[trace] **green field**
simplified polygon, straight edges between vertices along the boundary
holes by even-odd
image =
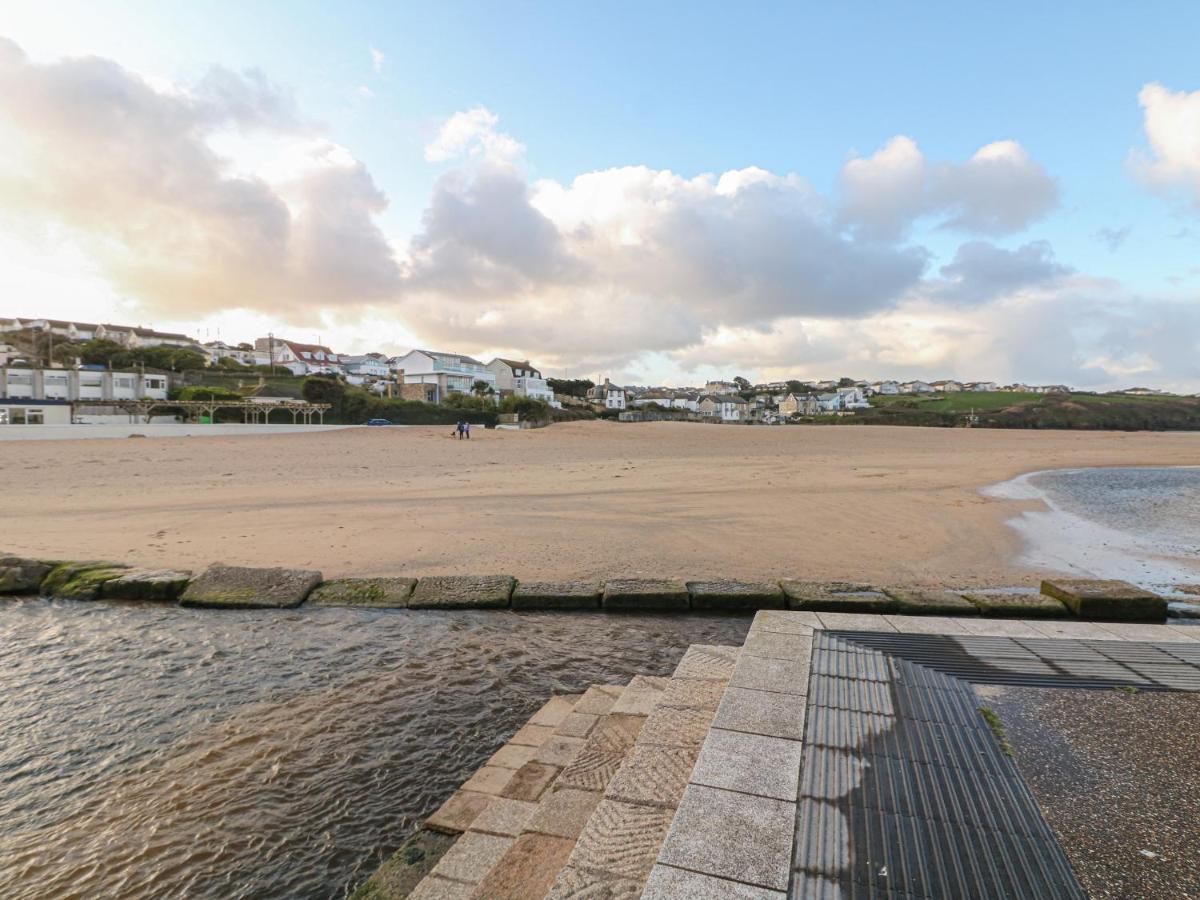
[[[972,411],[995,410],[1037,402],[1043,399],[1046,395],[1028,392],[960,392],[947,394],[875,396],[870,401],[873,406],[899,406],[933,412],[968,413]]]

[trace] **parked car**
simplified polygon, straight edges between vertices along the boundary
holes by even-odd
[[[371,418],[366,424],[369,426],[388,426],[392,424],[387,418]]]

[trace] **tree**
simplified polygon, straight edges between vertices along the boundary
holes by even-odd
[[[838,386],[840,388],[854,387],[856,384],[855,380],[847,377],[843,377],[839,379]]]
[[[308,403],[331,403],[335,410],[340,409],[346,393],[346,386],[335,377],[329,376],[316,375],[306,378],[301,387],[301,394]]]
[[[750,391],[752,388],[751,382],[747,379],[741,376],[735,376],[733,380],[742,392]]]
[[[494,388],[486,381],[481,379],[473,381],[472,391],[475,395],[481,397],[495,394]]]
[[[808,391],[808,386],[800,381],[792,379],[787,381],[787,387],[789,392],[795,394],[804,393]]]
[[[552,391],[557,394],[582,398],[587,397],[587,391],[596,386],[593,381],[585,379],[560,379],[548,378],[547,382]]]

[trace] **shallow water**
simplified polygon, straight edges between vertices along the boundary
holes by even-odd
[[[13,600],[0,602],[0,895],[5,898],[342,897],[368,874],[553,692],[579,691],[591,683],[670,672],[689,643],[742,643],[748,618],[343,610],[213,612],[166,607]]]
[[[1032,473],[987,489],[989,495],[1013,499],[1033,499],[1045,502],[1047,510],[1024,512],[1010,523],[1025,537],[1024,564],[1103,578],[1120,578],[1161,590],[1180,583],[1200,583],[1200,467],[1148,468],[1120,468],[1065,469]]]

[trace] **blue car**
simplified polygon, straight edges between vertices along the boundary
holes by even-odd
[[[389,419],[381,418],[374,418],[365,423],[369,426],[388,426],[392,424]]]

